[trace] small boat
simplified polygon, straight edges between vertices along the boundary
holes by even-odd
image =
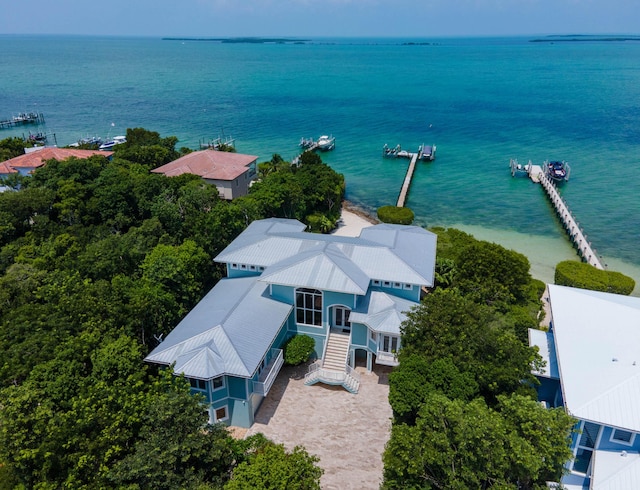
[[[394,158],[398,156],[398,154],[402,151],[401,149],[401,145],[399,144],[395,146],[397,147],[392,148],[388,147],[387,143],[383,147],[383,156],[389,158]]]
[[[410,152],[409,152],[405,150],[401,150],[397,152],[396,156],[399,157],[406,158],[410,158],[411,156]]]
[[[423,145],[419,147],[418,158],[421,160],[432,161],[435,159],[436,147],[435,145],[427,145],[423,144]]]
[[[124,136],[117,136],[110,140],[109,140],[99,146],[99,150],[108,151],[113,149],[115,145],[126,143],[126,137]]]
[[[544,165],[544,169],[545,173],[548,177],[554,181],[559,182],[568,181],[569,177],[570,169],[569,165],[564,161],[546,161]]]
[[[44,132],[32,133],[30,132],[28,137],[28,141],[32,143],[42,143],[46,142],[47,138],[47,136]]]
[[[322,134],[316,143],[317,144],[317,148],[322,151],[326,151],[334,149],[335,145],[335,137],[331,136],[323,135]]]

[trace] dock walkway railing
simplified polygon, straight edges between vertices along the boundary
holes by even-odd
[[[540,183],[545,191],[555,209],[557,214],[570,238],[574,245],[577,249],[580,256],[589,264],[599,269],[605,270],[598,256],[596,251],[587,240],[587,236],[576,221],[562,197],[560,195],[556,187],[550,179],[542,172],[535,175],[530,174],[531,179]]]

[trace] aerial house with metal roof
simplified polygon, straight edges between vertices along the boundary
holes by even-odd
[[[573,436],[572,445],[574,456],[567,466],[568,473],[562,480],[563,488],[570,490],[585,489],[598,490],[640,488],[640,403],[640,298],[553,285],[548,285],[551,310],[551,326],[549,331],[529,330],[530,345],[537,346],[547,365],[536,374],[541,383],[538,392],[540,400],[552,407],[562,407],[578,420],[578,429]]]
[[[249,427],[260,404],[269,391],[283,363],[282,347],[287,340],[298,333],[314,338],[316,362],[311,365],[305,379],[306,384],[324,383],[342,386],[353,393],[358,393],[359,375],[354,369],[357,359],[370,371],[374,364],[397,365],[396,354],[400,347],[400,326],[408,311],[419,303],[422,287],[433,287],[436,246],[436,235],[420,227],[382,224],[365,228],[357,238],[305,233],[305,225],[296,220],[271,218],[254,222],[216,257],[215,261],[226,265],[227,274],[145,359],[149,362],[173,367],[175,374],[182,374],[190,380],[193,391],[205,394],[212,422],[222,421],[234,426]]]

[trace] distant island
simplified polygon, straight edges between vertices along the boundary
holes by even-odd
[[[627,36],[593,35],[551,35],[543,38],[532,39],[528,42],[540,43],[544,42],[548,43],[561,42],[617,42],[636,41],[640,41],[640,36]]]
[[[276,38],[241,37],[237,38],[212,38],[174,37],[166,37],[161,40],[174,41],[201,41],[208,42],[231,43],[240,43],[261,44],[268,43],[291,44],[301,44],[311,41],[306,39]]]

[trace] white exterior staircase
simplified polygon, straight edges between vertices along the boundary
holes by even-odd
[[[317,361],[309,367],[309,371],[305,376],[305,385],[312,385],[318,382],[333,385],[341,385],[350,392],[354,394],[358,392],[360,381],[359,374],[347,364],[347,359],[349,350],[350,338],[350,334],[332,330],[330,331],[323,359]]]

